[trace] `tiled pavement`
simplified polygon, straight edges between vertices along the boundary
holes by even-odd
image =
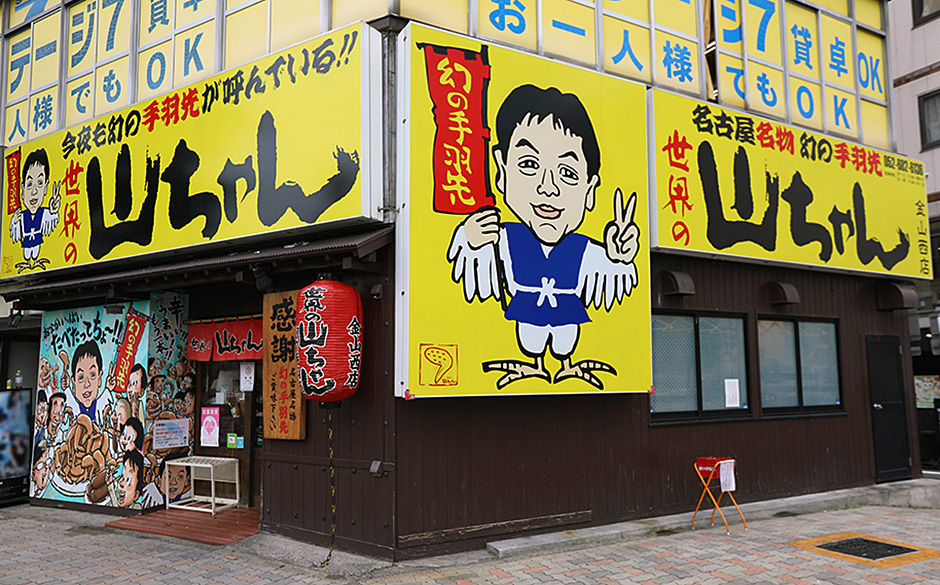
[[[940,551],[940,510],[881,507],[866,507],[748,522],[750,530],[744,533],[740,524],[733,525],[730,537],[719,527],[576,550],[502,560],[478,553],[392,564],[366,560],[357,563],[346,558],[327,569],[313,568],[313,559],[322,558],[324,550],[285,541],[288,548],[304,549],[305,554],[266,555],[258,551],[271,548],[269,540],[261,547],[248,544],[254,539],[273,539],[270,535],[255,536],[234,545],[213,547],[174,539],[115,530],[103,526],[111,517],[54,509],[16,506],[0,510],[0,585],[59,584],[80,585],[126,583],[172,585],[336,583],[364,583],[368,585],[540,585],[546,583],[605,585],[633,583],[651,585],[835,584],[893,583],[898,585],[940,583],[940,559],[926,560],[891,568],[876,568],[802,550],[787,543],[847,531]]]

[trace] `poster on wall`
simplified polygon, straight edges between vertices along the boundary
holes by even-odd
[[[144,487],[144,452],[145,388],[142,380],[149,346],[149,301],[131,303],[47,312],[43,314],[40,345],[38,402],[37,411],[44,411],[44,421],[34,430],[33,469],[30,496],[43,499],[139,508],[138,500]]]
[[[397,233],[398,292],[397,395],[403,397],[649,392],[651,383],[648,228],[644,86],[412,23],[400,37],[401,107],[399,192],[403,196]],[[628,121],[641,123],[640,129],[627,126]]]
[[[652,147],[656,196],[650,205],[656,216],[652,238],[654,246],[693,253],[718,254],[778,262],[925,279],[933,277],[923,163],[853,143],[658,90],[652,90],[655,141]]]
[[[379,62],[379,33],[365,24],[356,24],[128,107],[36,139],[6,151],[6,200],[1,214],[5,228],[0,235],[0,278],[22,275],[325,224],[374,221],[381,218],[372,197],[381,197],[380,144],[378,113],[382,112],[375,70]]]
[[[148,301],[44,312],[41,332],[35,431],[33,436],[30,496],[40,499],[131,508],[148,508],[164,504],[168,488],[160,484],[165,457],[190,454],[192,448],[195,378],[185,358],[188,311],[188,297],[177,293],[153,293]]]
[[[940,375],[914,375],[916,407],[924,409],[934,409],[935,405],[934,401],[940,398]]]
[[[201,412],[201,436],[200,445],[203,447],[219,447],[220,407],[202,407]]]

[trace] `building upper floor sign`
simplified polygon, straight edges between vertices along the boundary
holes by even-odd
[[[653,245],[663,248],[894,275],[899,277],[932,278],[932,268],[923,164],[896,155],[705,103],[652,89],[654,118],[653,169],[656,196],[650,207],[655,210]]]
[[[378,32],[358,23],[119,111],[35,140],[6,152],[6,181],[0,277],[61,268],[345,220],[380,219],[373,197],[381,198],[379,162],[378,86],[379,49]]]

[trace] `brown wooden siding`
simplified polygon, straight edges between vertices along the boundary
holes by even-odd
[[[648,394],[399,400],[394,405],[397,417],[397,556],[404,557],[478,546],[485,540],[522,530],[558,529],[551,519],[563,515],[587,525],[693,510],[702,487],[691,471],[696,455],[730,455],[739,459],[737,499],[745,502],[869,484],[875,481],[865,350],[866,334],[900,335],[904,349],[904,377],[911,437],[916,431],[906,313],[877,311],[875,303],[876,278],[659,254],[652,255],[652,308],[731,312],[747,315],[748,383],[752,420],[651,425]],[[815,417],[761,418],[759,404],[757,318],[776,315],[837,319],[843,413]],[[660,296],[662,270],[687,272],[695,281],[696,295],[682,298]],[[791,282],[800,293],[801,303],[780,308],[770,304],[767,282]],[[917,443],[910,442],[915,477],[920,473]]]
[[[359,290],[363,304],[363,360],[360,387],[355,395],[342,401],[341,407],[332,411],[333,418],[337,500],[337,548],[387,557],[392,557],[394,523],[393,490],[395,473],[393,431],[393,341],[394,289],[391,285],[392,250],[380,251],[375,267],[389,272],[381,274],[350,272],[343,275],[343,280]],[[307,437],[304,441],[265,440],[263,444],[262,529],[323,545],[329,542],[331,514],[330,509],[329,451],[327,412],[311,400],[307,405]],[[308,277],[298,276],[294,282],[283,281],[283,287],[303,287],[317,279],[312,270]],[[372,461],[382,461],[384,472],[378,479],[369,473]],[[381,301],[374,299],[370,291],[375,283],[383,286]]]

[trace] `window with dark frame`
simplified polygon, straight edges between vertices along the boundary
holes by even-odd
[[[915,27],[934,19],[940,16],[940,0],[912,0],[913,16],[913,23]]]
[[[940,90],[936,90],[932,92],[918,97],[920,124],[922,144],[922,151],[940,146]]]
[[[841,393],[838,363],[838,345],[836,324],[831,322],[773,318],[758,320],[758,338],[761,398],[762,409],[765,415],[833,411],[841,411]]]
[[[652,336],[653,389],[650,399],[653,421],[682,420],[748,416],[745,318],[738,316],[703,314],[658,314],[652,314]]]

